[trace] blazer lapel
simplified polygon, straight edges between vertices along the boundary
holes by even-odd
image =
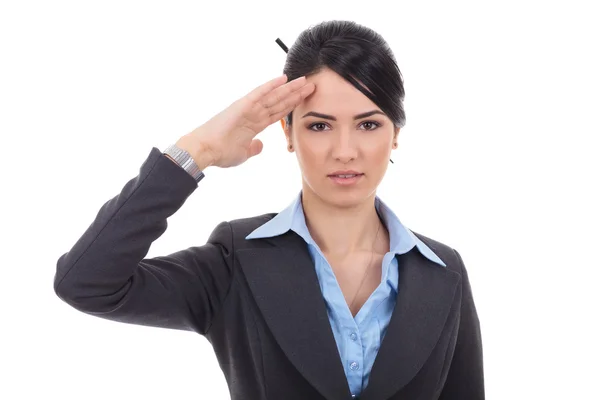
[[[408,253],[397,255],[399,272],[398,292],[396,304],[387,330],[373,365],[367,386],[359,398],[366,400],[383,400],[389,398],[411,381],[422,367],[439,339],[448,317],[460,278],[459,274],[436,264],[425,257],[414,247]]]
[[[290,361],[298,370],[326,399],[333,400],[350,399],[351,395],[326,310],[326,304],[321,291],[313,262],[303,239],[291,230],[285,234],[264,240],[274,245],[270,247],[244,249],[238,250],[236,254],[247,279],[249,286],[266,321],[279,345]]]

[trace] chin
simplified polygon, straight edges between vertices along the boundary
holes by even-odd
[[[326,187],[322,187],[319,191],[314,191],[316,196],[326,203],[342,208],[351,207],[355,206],[367,201],[373,192],[374,191],[364,186],[359,185],[352,187],[338,187],[327,185]]]

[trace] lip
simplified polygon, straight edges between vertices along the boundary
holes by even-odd
[[[356,174],[358,175],[352,178],[341,178],[333,176],[328,176],[328,178],[332,180],[335,184],[343,186],[353,185],[358,183],[362,178],[364,174]]]
[[[336,171],[328,175],[328,176],[339,175],[361,175],[363,174],[353,170],[339,170],[341,171]]]

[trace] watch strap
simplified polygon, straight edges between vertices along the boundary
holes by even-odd
[[[194,160],[188,152],[180,148],[174,144],[172,144],[162,153],[169,155],[173,160],[193,177],[197,183],[204,178],[204,174],[199,168]]]

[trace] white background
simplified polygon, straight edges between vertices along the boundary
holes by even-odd
[[[121,324],[89,316],[67,306],[52,292],[56,260],[72,246],[92,222],[101,206],[137,175],[152,147],[163,149],[260,84],[281,74],[286,54],[274,41],[278,36],[290,47],[301,31],[325,19],[351,19],[383,34],[395,53],[405,81],[407,122],[378,193],[409,228],[457,248],[466,263],[482,327],[487,399],[598,399],[599,315],[598,157],[600,72],[598,12],[594,1],[439,1],[373,1],[136,2],[122,1],[3,1],[0,10],[0,121],[3,227],[0,303],[2,310],[0,399],[229,399],[226,383],[208,340],[194,333]],[[148,258],[204,243],[218,222],[282,210],[300,190],[300,175],[295,156],[287,152],[283,133],[278,122],[259,134],[265,145],[263,154],[233,169],[209,168],[200,186],[172,218],[164,235],[151,246]]]

